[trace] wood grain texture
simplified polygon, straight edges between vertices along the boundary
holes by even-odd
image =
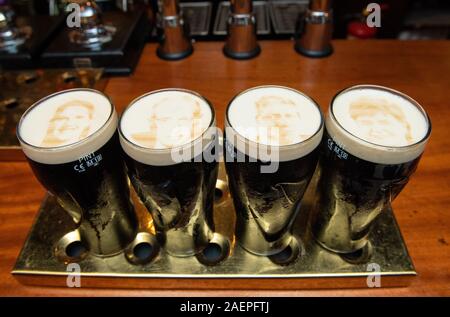
[[[250,61],[236,61],[225,58],[221,51],[223,43],[195,43],[195,53],[185,60],[173,62],[159,60],[155,55],[156,45],[150,44],[145,49],[135,73],[129,77],[110,79],[105,92],[111,96],[119,112],[134,98],[151,90],[169,87],[180,87],[197,91],[210,100],[216,109],[218,125],[222,126],[227,103],[236,93],[253,86],[265,84],[276,84],[289,86],[305,92],[317,101],[325,112],[333,95],[338,91],[351,85],[367,83],[384,85],[402,91],[419,101],[426,109],[431,117],[433,128],[431,139],[416,173],[406,188],[394,203],[394,210],[418,274],[409,287],[401,288],[322,290],[316,291],[296,290],[296,285],[283,291],[258,290],[257,283],[252,283],[251,290],[190,291],[174,290],[72,289],[22,286],[10,273],[45,191],[33,176],[27,163],[3,162],[0,167],[0,295],[51,296],[94,296],[98,295],[153,296],[215,295],[219,296],[294,295],[300,296],[335,295],[353,296],[420,295],[450,295],[450,109],[449,105],[450,85],[450,41],[401,42],[397,41],[334,41],[335,52],[331,57],[323,59],[307,59],[295,53],[289,41],[261,41],[262,52],[260,56]],[[270,288],[271,280],[263,280],[265,288]],[[175,282],[168,279],[165,283],[165,288]],[[199,280],[204,288],[207,281]]]

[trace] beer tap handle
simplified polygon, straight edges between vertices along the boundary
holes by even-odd
[[[227,39],[223,51],[226,56],[235,59],[249,59],[257,56],[260,52],[260,47],[257,42],[256,33],[256,20],[253,11],[253,5],[251,0],[230,0],[230,10],[227,25]]]
[[[178,0],[158,0],[158,8],[157,23],[160,33],[160,43],[157,49],[157,55],[161,58],[167,60],[177,60],[182,59],[193,53],[193,47],[189,35],[189,30],[188,25],[185,21],[179,6]]]
[[[332,18],[331,0],[311,0],[309,8],[305,13],[299,15],[299,19],[297,22],[295,34],[295,50],[301,54],[310,57],[324,57],[330,55],[332,51],[331,41],[333,25]]]

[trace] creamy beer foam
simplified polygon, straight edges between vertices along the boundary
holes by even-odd
[[[180,89],[165,89],[147,94],[132,102],[123,114],[120,121],[121,143],[123,148],[128,155],[140,162],[152,165],[168,165],[176,163],[171,161],[170,151],[178,147],[191,146],[192,142],[200,138],[208,128],[214,118],[210,107],[205,99],[193,92]]]
[[[108,141],[116,128],[117,116],[109,100],[102,93],[88,89],[73,89],[52,95],[39,101],[34,105],[23,115],[19,124],[18,131],[22,147],[26,155],[39,162],[51,164],[57,164],[72,161],[97,149]],[[94,140],[81,142],[101,129],[107,130]],[[104,127],[109,118],[109,128]],[[71,145],[75,148],[63,148]]]
[[[56,147],[75,143],[87,137],[99,129],[107,120],[111,111],[111,107],[107,98],[100,94],[89,91],[74,91],[66,93],[60,94],[39,103],[39,106],[33,108],[24,118],[20,127],[20,135],[25,142],[38,147]]]
[[[191,142],[200,136],[208,127],[211,121],[211,111],[208,104],[204,100],[197,96],[183,91],[163,91],[147,95],[139,99],[130,107],[125,112],[121,120],[121,128],[124,135],[127,139],[142,147],[153,149],[170,149]]]
[[[410,101],[396,94],[381,90],[364,88],[362,89],[355,89],[340,95],[334,100],[333,107],[333,113],[339,123],[349,132],[360,138],[369,142],[384,146],[392,146],[396,147],[414,144],[423,138],[427,132],[428,125],[424,116]]]
[[[401,93],[379,86],[364,85],[350,88],[340,93],[334,100],[331,108],[334,118],[327,116],[326,127],[330,135],[345,149],[352,154],[372,162],[386,164],[396,164],[409,161],[420,155],[424,148],[426,142],[425,137],[428,133],[429,123],[424,110],[414,101]]]
[[[319,143],[322,135],[322,116],[318,107],[314,101],[305,95],[293,89],[280,86],[260,86],[245,91],[233,99],[227,110],[227,126],[231,127],[238,135],[261,146],[276,147],[280,155],[280,161],[297,158],[305,155],[312,151]],[[242,153],[243,149],[238,148],[244,145],[234,144]],[[293,145],[297,145],[304,149],[298,149]],[[231,136],[226,139],[231,141]]]
[[[313,135],[319,129],[321,122],[321,117],[320,112],[317,107],[311,99],[293,90],[287,88],[270,86],[268,87],[259,87],[252,89],[237,96],[232,102],[228,110],[228,119],[233,127],[239,134],[252,141],[267,145],[281,146],[295,144],[304,141]]]

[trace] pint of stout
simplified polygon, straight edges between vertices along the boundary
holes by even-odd
[[[361,250],[368,245],[368,235],[377,216],[385,210],[404,187],[415,170],[431,132],[431,124],[425,111],[416,101],[397,91],[384,87],[368,85],[362,85],[349,88],[339,93],[332,101],[326,120],[326,132],[323,141],[319,166],[320,176],[318,184],[313,225],[313,233],[319,243],[330,250],[341,253],[351,253]]]
[[[117,115],[113,106],[108,98],[98,91],[87,89],[72,89],[53,94],[37,102],[24,113],[17,128],[17,135],[23,150],[36,177],[47,190],[56,197],[61,206],[68,212],[79,226],[78,231],[85,246],[93,255],[110,256],[119,253],[134,239],[137,229],[137,222],[133,207],[130,201],[128,185],[117,132]]]
[[[292,239],[291,228],[299,210],[300,202],[316,167],[318,156],[318,149],[323,133],[323,121],[321,112],[317,104],[309,97],[293,89],[277,86],[260,86],[245,91],[237,95],[230,103],[226,111],[225,146],[225,158],[229,184],[237,215],[236,232],[237,239],[241,246],[250,252],[258,255],[269,256],[277,254],[287,248]]]
[[[138,195],[153,217],[158,240],[168,253],[174,256],[192,256],[202,251],[208,244],[213,234],[213,209],[214,193],[218,170],[218,164],[214,157],[209,156],[214,149],[216,137],[214,111],[208,101],[195,92],[179,89],[165,89],[148,93],[134,100],[124,112],[119,123],[120,141],[125,154],[129,177]]]

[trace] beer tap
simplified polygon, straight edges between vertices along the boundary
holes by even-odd
[[[230,0],[231,5],[227,25],[227,38],[226,43],[223,49],[225,56],[235,59],[249,59],[257,56],[260,52],[260,48],[257,42],[256,35],[256,29],[255,16],[253,12],[253,5],[252,0]]]
[[[296,29],[295,42],[295,50],[301,54],[310,57],[324,57],[329,55],[333,52],[331,43],[333,24],[333,16],[331,6],[331,0],[312,0],[307,11],[299,16],[299,18]]]
[[[8,4],[6,0],[2,2],[0,2],[0,50],[13,51],[20,45],[24,43],[26,39],[25,34],[22,34],[19,29],[14,26],[14,12]]]
[[[94,0],[69,0],[69,3],[74,3],[80,5],[80,26],[75,28],[74,30],[69,33],[69,38],[71,42],[92,48],[99,48],[101,44],[106,43],[112,40],[112,37],[116,30],[114,27],[104,25],[101,16],[102,12]]]
[[[15,13],[11,6],[7,0],[0,0],[0,12],[5,16],[6,20],[10,23],[14,20],[15,14]]]
[[[184,19],[183,14],[179,6],[178,0],[158,0],[158,10],[157,21],[160,34],[160,43],[157,49],[157,54],[160,58],[168,60],[177,60],[182,59],[193,53],[193,47],[189,35],[189,28]]]

